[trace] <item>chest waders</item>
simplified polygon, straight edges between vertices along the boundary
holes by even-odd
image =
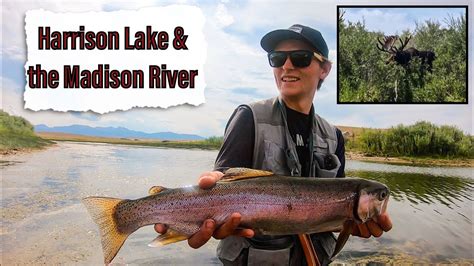
[[[302,171],[295,144],[289,132],[285,107],[280,98],[273,98],[253,103],[248,105],[253,114],[255,129],[255,135],[252,168],[272,171],[275,175],[301,176]],[[256,236],[252,239],[230,236],[220,241],[217,250],[217,255],[225,265],[295,265],[299,260],[291,257],[296,255],[292,250],[299,248],[296,256],[304,256],[296,236]],[[310,164],[309,177],[336,177],[341,164],[335,153],[337,146],[336,128],[315,113],[312,107],[312,125],[309,140]],[[333,253],[336,241],[334,236],[331,232],[314,234],[310,238],[313,243],[318,243],[314,246],[322,247],[328,258]]]

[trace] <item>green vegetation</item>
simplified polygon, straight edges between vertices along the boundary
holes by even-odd
[[[383,159],[386,157],[399,158],[398,162],[389,161],[393,163],[402,163],[426,165],[462,165],[471,166],[471,161],[474,157],[474,137],[465,135],[457,128],[450,126],[437,126],[427,122],[420,122],[410,126],[399,125],[390,129],[371,129],[348,127],[339,127],[349,133],[345,140],[345,145],[348,158],[359,160],[368,160],[381,159],[377,162],[390,162]],[[144,146],[191,149],[199,149],[216,150],[220,148],[224,137],[210,137],[204,140],[194,141],[177,141],[142,139],[110,138],[86,136],[58,133],[44,133],[38,133],[42,137],[51,140],[118,144]]]
[[[348,147],[355,150],[358,150],[370,156],[384,156],[397,157],[404,156],[413,157],[452,158],[461,158],[470,159],[474,158],[474,136],[465,135],[462,131],[452,126],[437,126],[427,122],[420,122],[409,126],[399,125],[386,130],[374,129],[364,129],[358,137],[348,141]]]
[[[413,36],[405,48],[414,47],[420,51],[434,51],[436,55],[431,73],[422,67],[420,58],[414,56],[407,69],[393,62],[386,64],[389,54],[376,49],[377,38],[383,37],[385,33],[368,31],[363,23],[346,22],[342,16],[339,20],[339,57],[338,66],[339,76],[338,85],[340,102],[456,102],[467,103],[467,87],[466,81],[467,69],[467,25],[465,16],[445,18],[447,27],[442,27],[438,21],[428,20],[421,24],[417,24],[414,32],[404,31],[399,35],[403,39],[409,35]],[[396,48],[401,44],[397,39]]]
[[[34,132],[33,127],[28,121],[21,117],[15,116],[11,116],[7,113],[0,109],[0,153],[7,153],[13,150],[29,149],[34,148],[41,148],[51,143],[51,141],[45,140],[35,135]]]

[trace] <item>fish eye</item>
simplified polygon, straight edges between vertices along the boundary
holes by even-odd
[[[381,191],[379,194],[379,200],[384,200],[387,195],[387,192],[385,191]]]

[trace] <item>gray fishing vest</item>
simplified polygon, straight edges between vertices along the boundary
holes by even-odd
[[[248,105],[252,111],[254,119],[255,129],[255,137],[252,168],[257,169],[269,170],[278,175],[295,176],[301,176],[301,165],[298,159],[295,142],[292,139],[288,128],[284,103],[278,98],[274,98],[257,102]],[[338,170],[341,165],[339,160],[335,153],[337,146],[336,128],[318,115],[314,113],[312,128],[309,144],[310,152],[310,177],[336,177]],[[239,255],[244,248],[250,248],[249,253],[249,265],[251,265],[251,257],[256,260],[255,265],[264,262],[279,265],[289,264],[283,261],[288,261],[286,257],[279,258],[280,254],[273,251],[265,252],[260,253],[251,247],[250,243],[244,238],[231,236],[220,241],[217,250],[218,257],[230,261],[234,261]],[[335,236],[331,233],[321,233],[311,239],[319,242],[329,256],[331,255],[335,247]]]

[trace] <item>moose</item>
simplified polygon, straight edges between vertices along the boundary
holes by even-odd
[[[379,50],[390,54],[390,56],[386,63],[387,64],[393,61],[402,66],[406,68],[413,57],[419,57],[423,66],[427,65],[428,72],[432,72],[432,63],[436,58],[435,52],[429,51],[420,51],[413,47],[404,50],[405,47],[411,39],[411,35],[402,39],[395,35],[390,36],[384,36],[383,40],[379,37],[376,45]],[[395,45],[397,38],[400,43],[400,47],[397,48]]]

